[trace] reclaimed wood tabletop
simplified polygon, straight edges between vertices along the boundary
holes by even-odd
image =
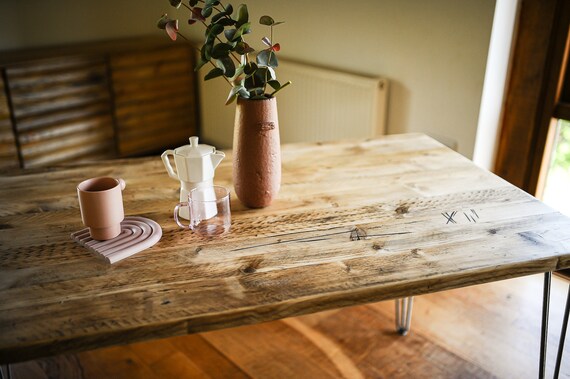
[[[232,225],[229,234],[208,240],[180,228],[173,221],[172,210],[178,199],[179,183],[169,178],[159,157],[72,164],[58,169],[24,171],[0,177],[0,363],[16,362],[43,356],[255,323],[352,305],[421,294],[570,267],[570,220],[541,202],[423,134],[405,134],[366,140],[284,145],[282,149],[283,171],[281,193],[271,206],[263,209],[246,209],[235,196],[231,197]],[[125,215],[148,217],[161,225],[163,237],[155,246],[112,265],[104,263],[70,238],[70,234],[82,228],[75,186],[84,179],[98,176],[122,177],[128,184],[123,194]],[[215,184],[231,187],[231,151],[216,171]]]

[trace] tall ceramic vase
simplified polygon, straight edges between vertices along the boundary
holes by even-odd
[[[278,193],[281,182],[281,156],[277,106],[275,97],[262,100],[250,100],[238,98],[235,119],[233,145],[233,179],[235,191],[241,202],[246,206],[252,208],[260,208],[269,206]]]

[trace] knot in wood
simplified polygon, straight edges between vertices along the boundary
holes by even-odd
[[[373,242],[372,248],[375,250],[381,250],[383,249],[385,244],[384,243],[376,242],[374,244]]]
[[[409,211],[409,206],[405,204],[401,204],[400,206],[395,209],[395,213],[399,214],[397,215],[402,215],[408,213]]]
[[[247,266],[239,270],[243,273],[247,273],[247,274],[256,272],[256,268],[255,268],[251,266]]]
[[[351,232],[350,236],[350,240],[352,241],[361,240],[367,239],[367,232],[363,229],[359,227],[355,227]]]

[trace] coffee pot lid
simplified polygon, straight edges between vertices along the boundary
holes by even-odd
[[[199,144],[198,141],[199,138],[197,136],[189,137],[190,144],[179,147],[175,149],[175,154],[181,155],[185,157],[198,158],[215,153],[216,149],[212,146],[205,144]]]

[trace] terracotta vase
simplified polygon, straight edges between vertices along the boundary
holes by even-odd
[[[251,208],[260,208],[269,206],[278,193],[281,182],[281,156],[277,106],[275,98],[260,100],[250,100],[238,98],[235,119],[233,143],[233,181],[236,194],[244,205]]]

